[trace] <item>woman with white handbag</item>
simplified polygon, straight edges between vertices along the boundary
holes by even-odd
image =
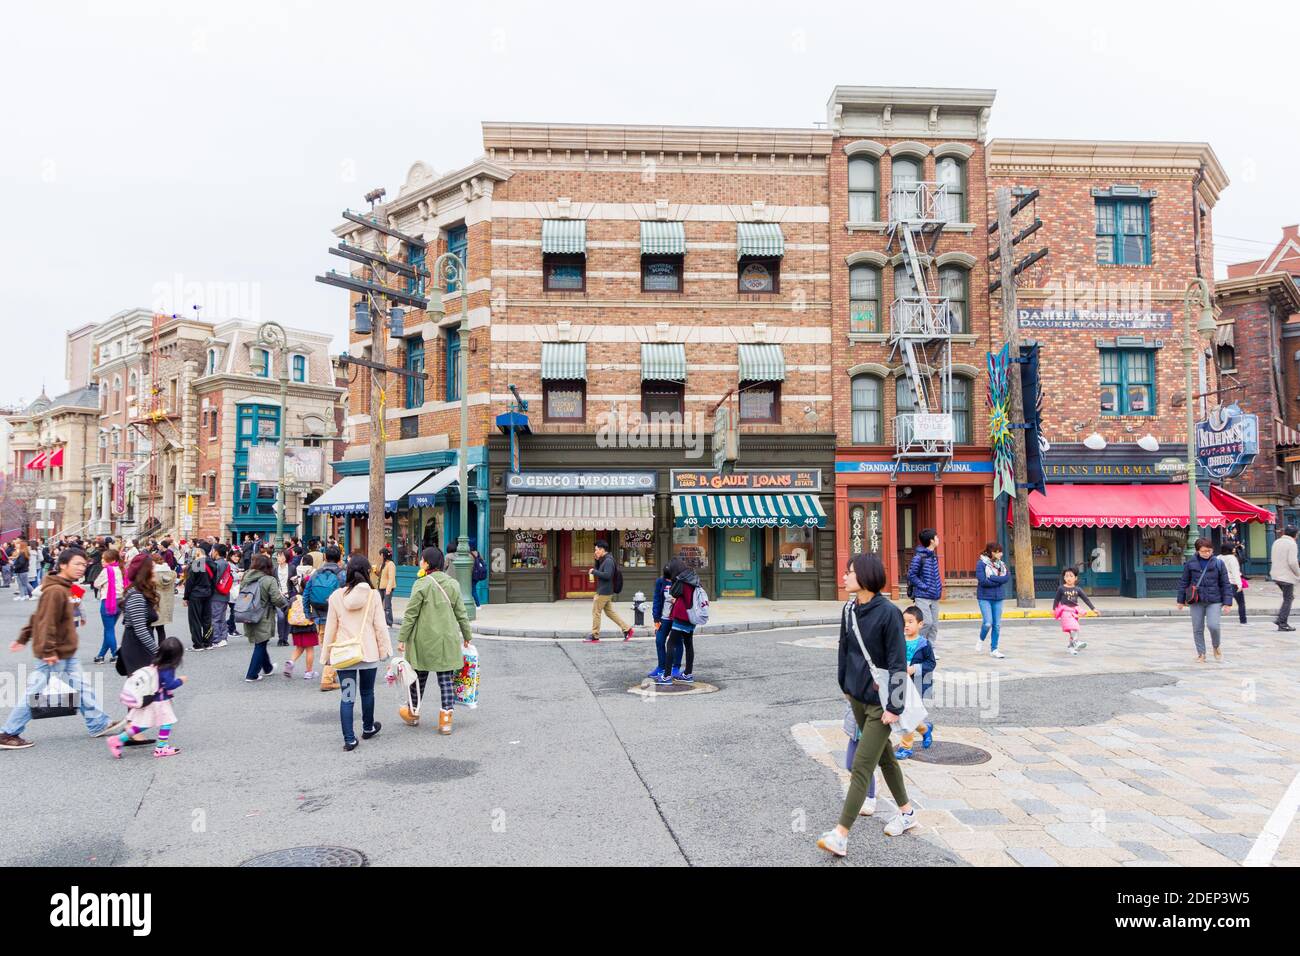
[[[363,555],[354,555],[349,559],[343,585],[330,595],[322,651],[322,660],[335,668],[341,686],[340,715],[345,751],[352,751],[358,746],[354,724],[354,706],[359,691],[362,707],[362,739],[371,739],[379,733],[382,725],[374,719],[375,699],[374,688],[380,662],[392,656],[391,642],[379,593],[370,584],[370,562]]]
[[[848,833],[863,806],[877,765],[900,811],[884,828],[886,835],[897,836],[916,825],[915,816],[908,798],[901,766],[890,746],[890,727],[902,720],[904,726],[915,726],[926,718],[916,687],[907,676],[906,646],[901,612],[882,592],[887,576],[878,555],[858,554],[849,561],[841,583],[852,596],[842,614],[838,656],[838,683],[848,700],[861,733],[852,767],[850,785],[838,825],[818,839],[818,847],[836,856],[846,856]]]

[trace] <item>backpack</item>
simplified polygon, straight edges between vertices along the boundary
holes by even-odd
[[[623,572],[621,566],[615,563],[611,582],[612,588],[612,593],[616,595],[621,594],[624,584]]]
[[[209,564],[208,571],[209,577],[213,579],[216,593],[226,596],[230,594],[234,584],[234,579],[230,564],[228,560],[222,574],[219,579],[213,576],[213,570]]]
[[[339,574],[336,570],[322,568],[317,570],[311,575],[303,595],[312,609],[323,613],[327,610],[330,597],[339,587],[341,583]]]
[[[264,594],[260,582],[263,578],[257,577],[241,585],[234,607],[234,618],[237,623],[248,624],[258,624],[263,620],[266,614],[266,606]]]
[[[692,603],[687,612],[688,619],[693,626],[699,626],[707,624],[709,619],[709,603],[707,595],[703,588],[696,585],[693,590]]]
[[[148,665],[133,672],[127,677],[119,697],[120,702],[129,708],[138,708],[147,706],[153,702],[153,696],[157,694],[159,689],[159,676],[157,668],[152,665]]]

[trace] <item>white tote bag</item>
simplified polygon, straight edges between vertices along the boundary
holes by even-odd
[[[927,722],[928,712],[914,681],[906,677],[902,682],[903,708],[896,726],[903,732],[911,731]],[[891,693],[896,695],[899,690],[890,688],[890,675],[886,669],[876,667],[865,647],[853,607],[854,602],[849,602],[845,609],[858,644],[878,689],[883,707]]]

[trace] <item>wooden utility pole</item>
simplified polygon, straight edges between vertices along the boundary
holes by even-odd
[[[387,377],[385,372],[372,367],[370,371],[370,446],[369,507],[367,543],[367,555],[373,569],[381,568],[381,551],[385,542],[385,475],[386,471],[385,396]],[[372,300],[371,360],[383,364],[387,359],[384,341],[387,316],[379,302]]]
[[[1024,403],[1021,376],[1019,327],[1016,300],[1013,219],[1011,190],[1005,186],[996,190],[999,243],[999,258],[1004,334],[1014,364],[1008,375],[1010,410],[1014,451],[1015,502],[1013,514],[1013,554],[1017,608],[1032,608],[1035,602],[1032,548],[1028,502],[1026,437]]]

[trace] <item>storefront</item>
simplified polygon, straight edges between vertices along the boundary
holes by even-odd
[[[998,540],[992,496],[994,469],[988,453],[958,454],[940,470],[937,463],[883,459],[841,450],[836,462],[835,522],[840,531],[836,542],[837,566],[842,569],[854,553],[878,553],[885,566],[891,597],[906,594],[906,574],[922,529],[934,528],[940,535],[939,559],[947,596],[960,598],[967,589],[973,596],[978,555],[990,541]]]
[[[704,454],[678,448],[601,448],[593,435],[518,435],[520,471],[509,470],[509,441],[501,440],[500,454],[491,441],[493,510],[490,585],[493,601],[536,602],[589,597],[595,590],[589,578],[595,540],[607,540],[624,576],[623,599],[629,600],[639,591],[649,596],[661,568],[675,554],[694,565],[711,597],[761,596],[780,600],[835,600],[836,594],[830,489],[823,486],[823,464],[831,464],[831,436],[764,436],[741,436],[741,460],[755,464],[725,479],[712,470],[697,467]],[[782,459],[819,460],[816,468],[785,468]],[[772,468],[759,468],[759,450],[771,454]]]
[[[455,451],[389,458],[385,478],[385,511],[383,533],[386,545],[391,548],[397,568],[397,595],[408,596],[418,573],[421,550],[434,545],[447,553],[455,549],[459,535],[459,464]],[[372,523],[369,514],[369,464],[367,460],[336,462],[333,467],[342,478],[308,507],[309,516],[323,516],[340,530],[345,552],[368,551]],[[469,472],[468,533],[471,548],[478,547],[478,541],[486,537],[487,511],[485,448],[470,448]]]

